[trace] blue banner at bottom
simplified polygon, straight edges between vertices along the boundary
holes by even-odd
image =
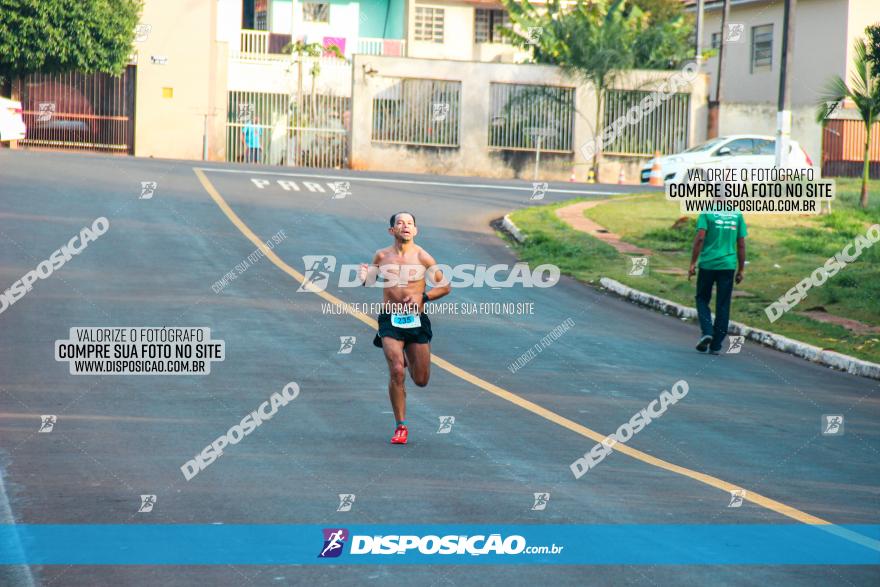
[[[54,565],[153,565],[454,564],[679,565],[880,565],[880,525],[391,525],[0,525],[0,564]]]

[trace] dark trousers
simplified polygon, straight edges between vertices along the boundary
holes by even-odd
[[[246,151],[246,162],[253,163],[261,163],[261,148],[257,147],[248,147]]]
[[[735,270],[712,270],[700,268],[697,275],[696,294],[696,306],[702,335],[709,335],[713,337],[711,350],[719,350],[728,330],[730,306],[734,282]],[[715,319],[713,326],[710,305],[713,287],[717,284]]]

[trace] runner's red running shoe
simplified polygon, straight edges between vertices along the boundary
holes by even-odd
[[[393,444],[406,444],[408,437],[408,430],[406,426],[402,425],[397,427],[393,436],[390,442]]]

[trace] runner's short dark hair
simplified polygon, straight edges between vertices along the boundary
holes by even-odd
[[[390,226],[392,227],[395,225],[396,221],[396,217],[401,214],[406,214],[410,215],[413,219],[414,226],[416,224],[416,220],[414,215],[412,213],[405,211],[401,211],[394,214],[390,217]]]

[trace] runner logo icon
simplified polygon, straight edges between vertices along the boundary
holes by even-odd
[[[356,336],[340,336],[340,347],[337,354],[350,354],[352,351],[356,342]]]
[[[156,503],[157,496],[153,494],[140,494],[141,502],[138,511],[140,513],[148,513],[152,511]]]
[[[317,558],[332,558],[339,557],[343,551],[344,544],[349,536],[348,530],[343,528],[329,529],[324,528],[323,531],[324,538],[323,547]]]
[[[746,493],[746,491],[741,489],[730,490],[730,502],[727,507],[730,508],[738,508],[742,506]]]
[[[305,271],[305,280],[298,289],[297,292],[312,291],[323,291],[326,289],[330,275],[334,271],[336,264],[336,259],[334,256],[310,255],[305,255],[303,260]]]
[[[745,338],[744,336],[731,336],[729,339],[729,347],[726,352],[729,354],[736,354],[740,353],[743,347]]]
[[[57,415],[41,415],[41,424],[38,430],[39,433],[50,433],[54,428],[54,426],[57,421]]]
[[[355,494],[338,494],[340,502],[336,512],[346,512],[351,510],[354,502],[356,498]]]
[[[647,268],[648,268],[649,257],[630,257],[631,267],[630,265],[629,275],[634,276],[644,276]]]
[[[550,498],[550,494],[546,492],[537,493],[537,491],[534,495],[534,503],[531,509],[533,511],[541,511],[545,510]]]
[[[438,434],[447,434],[451,432],[453,426],[455,421],[455,417],[451,416],[440,416],[439,419],[440,423],[439,427],[437,431]]]
[[[549,186],[547,182],[533,182],[533,193],[529,200],[542,200],[545,196]]]
[[[339,181],[332,184],[331,185],[334,192],[332,199],[342,199],[347,196],[351,195],[351,185],[349,181]]]
[[[823,422],[822,431],[822,435],[842,435],[844,427],[844,415],[823,415],[822,418]]]
[[[157,182],[153,181],[141,181],[141,194],[138,199],[152,199],[153,196],[157,188]]]

